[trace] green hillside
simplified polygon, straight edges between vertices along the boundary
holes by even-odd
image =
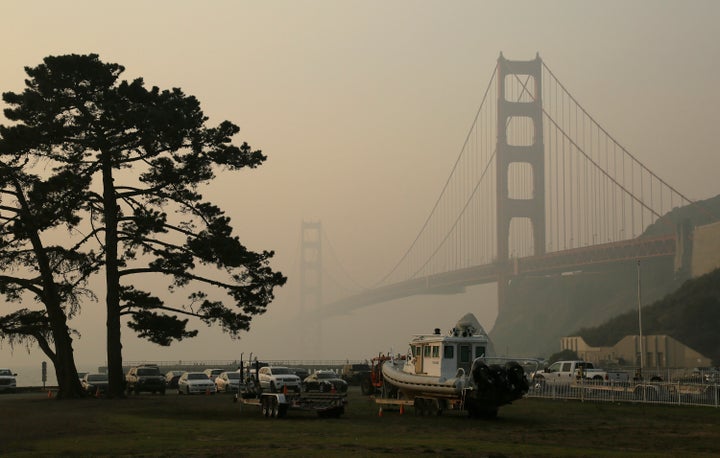
[[[669,335],[681,342],[713,360],[715,365],[720,365],[720,268],[701,277],[687,281],[677,290],[652,304],[642,308],[643,333],[648,335],[653,334],[664,334]],[[581,329],[577,334],[583,337],[588,344],[594,346],[612,346],[626,335],[638,333],[638,312],[634,310],[620,315],[597,327]]]

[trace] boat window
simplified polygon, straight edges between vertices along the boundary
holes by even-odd
[[[414,346],[414,356],[418,357],[421,356],[421,346]]]
[[[454,359],[454,347],[452,346],[445,346],[444,349],[443,355],[445,359]]]
[[[424,346],[424,357],[430,357],[430,346]]]
[[[486,350],[484,346],[478,346],[476,347],[475,348],[475,358],[484,357],[486,352]]]
[[[439,346],[433,346],[432,349],[432,357],[435,358],[439,358]]]
[[[460,345],[459,352],[459,358],[460,362],[470,362],[471,350],[469,345]]]

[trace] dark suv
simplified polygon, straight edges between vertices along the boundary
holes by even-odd
[[[165,394],[166,386],[165,376],[160,372],[159,367],[154,365],[142,365],[140,366],[132,367],[128,372],[126,376],[126,389],[128,394],[133,392],[137,394],[143,391],[148,392]]]

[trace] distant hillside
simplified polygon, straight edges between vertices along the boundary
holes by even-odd
[[[560,350],[560,341],[563,336],[573,335],[578,329],[599,326],[614,317],[637,308],[637,263],[632,259],[624,263],[615,265],[612,270],[605,269],[587,270],[570,275],[562,275],[513,278],[506,292],[505,305],[500,308],[496,322],[489,334],[498,352],[516,356],[537,357],[546,357]],[[659,259],[642,262],[643,299],[648,303],[659,299],[678,288],[682,283],[675,278],[672,259]]]
[[[664,334],[669,335],[681,342],[713,360],[715,365],[720,365],[720,268],[703,276],[686,282],[677,290],[652,304],[642,308],[643,334]],[[612,346],[626,335],[638,334],[638,312],[634,310],[615,317],[598,327],[581,329],[577,334],[583,337],[588,344],[594,346]]]
[[[578,329],[592,329],[622,314],[630,314],[637,309],[637,263],[630,259],[627,263],[616,264],[612,270],[598,268],[564,276],[514,277],[508,287],[504,305],[500,308],[496,322],[490,333],[498,352],[521,356],[548,356],[560,350],[560,338],[576,333]],[[720,195],[715,197],[683,207],[676,208],[648,227],[642,237],[656,236],[673,232],[679,223],[688,222],[691,227],[720,220]],[[650,304],[679,289],[685,279],[676,275],[672,259],[643,260],[642,267],[642,295],[644,303]],[[676,338],[711,358],[720,358],[717,352],[706,353],[700,348],[694,348],[690,341]],[[715,321],[716,326],[720,327],[720,321]],[[611,339],[597,339],[604,342]]]
[[[675,232],[676,225],[688,219],[691,226],[699,226],[711,223],[720,220],[720,195],[711,198],[696,202],[690,205],[675,208],[660,218],[654,223],[648,226],[642,236],[646,237],[663,235]]]

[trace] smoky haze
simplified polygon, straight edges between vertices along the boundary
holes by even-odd
[[[4,4],[0,38],[3,42],[0,91],[22,91],[25,66],[37,66],[46,55],[98,53],[103,61],[125,65],[124,79],[143,77],[147,86],[178,87],[199,99],[212,124],[227,119],[242,127],[238,139],[264,151],[269,160],[257,169],[222,175],[204,191],[205,197],[220,205],[230,216],[237,235],[252,250],[275,250],[272,266],[289,277],[265,315],[254,318],[251,331],[234,341],[217,329],[198,324],[199,337],[165,348],[144,342],[123,328],[124,360],[231,360],[251,352],[263,359],[362,359],[391,350],[404,352],[410,335],[448,328],[470,310],[490,332],[498,312],[495,285],[476,286],[459,295],[412,297],[371,306],[314,325],[302,319],[299,292],[300,231],[302,221],[320,221],[335,261],[323,262],[331,278],[324,281],[326,300],[342,297],[348,286],[372,286],[395,265],[419,231],[450,172],[491,77],[500,51],[511,60],[532,60],[537,53],[578,100],[624,147],[661,177],[694,200],[720,194],[720,138],[717,133],[720,109],[717,75],[720,71],[720,41],[716,27],[720,3],[713,1],[676,2],[651,0],[590,2],[558,1],[333,1],[127,1],[111,4],[88,1]],[[71,325],[82,334],[73,344],[80,368],[105,362],[104,304],[88,303]],[[39,349],[9,348],[0,346],[0,366],[39,365],[45,358]],[[309,335],[320,337],[311,345]]]

